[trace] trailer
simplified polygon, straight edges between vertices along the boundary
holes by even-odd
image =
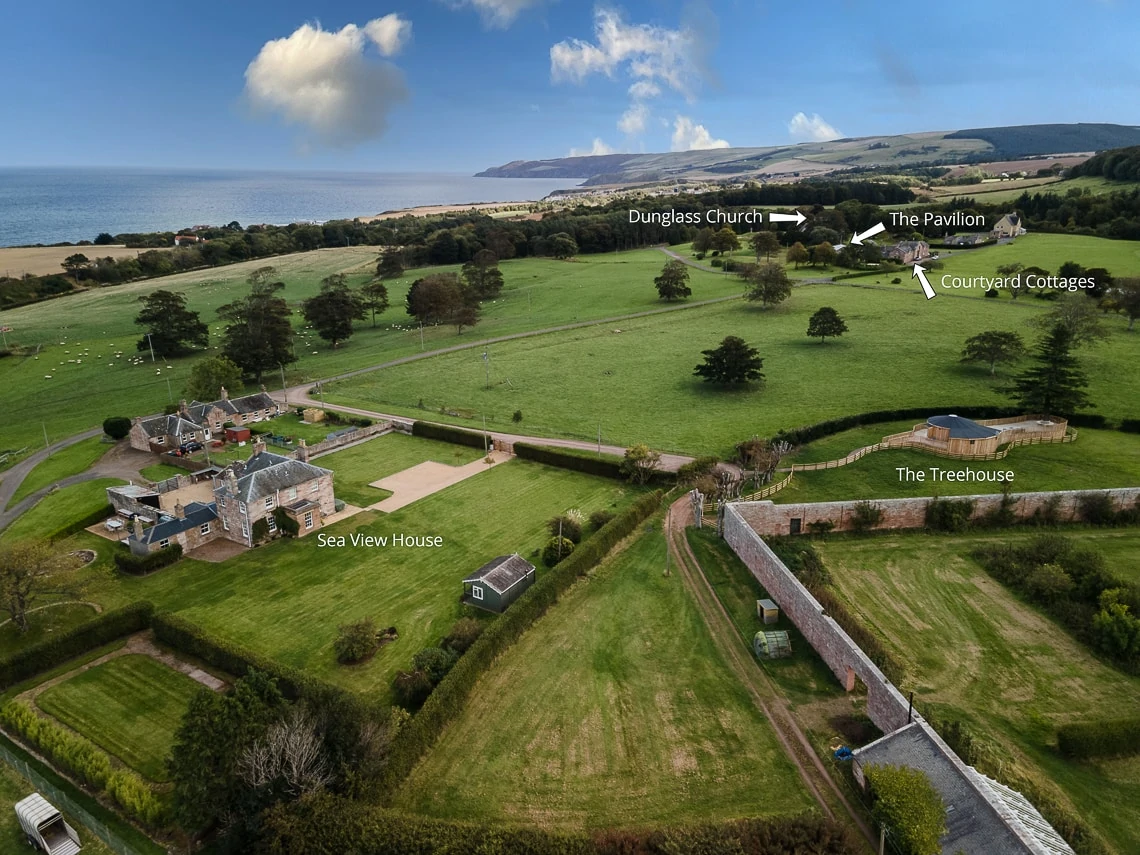
[[[38,793],[34,793],[15,804],[15,811],[20,825],[29,843],[32,847],[49,855],[73,855],[82,851],[78,835],[72,827],[66,823],[62,814]]]

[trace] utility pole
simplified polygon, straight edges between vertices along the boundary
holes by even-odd
[[[489,353],[485,350],[482,355],[485,366],[485,388],[490,389],[489,370]]]
[[[148,332],[146,335],[150,352],[151,358],[153,364],[155,361],[155,356],[153,348],[152,338],[152,334]]]
[[[424,345],[423,324],[421,320],[420,327],[421,353],[424,349]]]
[[[598,449],[599,456],[602,452],[602,447],[601,426],[599,423],[597,437]]]
[[[45,444],[45,448],[48,452],[49,457],[50,455],[50,444],[48,439],[48,435],[46,429],[46,422],[42,422],[43,431]]]
[[[486,423],[486,417],[484,413],[482,417],[485,446],[485,454],[490,455],[489,442],[490,438],[487,432]]]
[[[166,380],[168,387],[168,394],[169,402],[173,403],[174,401],[171,384],[168,376]]]
[[[281,377],[283,389],[284,403],[288,406],[287,392],[287,388],[283,364],[279,362],[279,367],[281,371]]]

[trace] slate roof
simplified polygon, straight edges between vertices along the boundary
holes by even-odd
[[[199,502],[194,502],[185,507],[185,514],[182,519],[174,518],[165,519],[149,529],[144,530],[141,542],[148,545],[157,543],[216,519],[217,513],[215,503],[206,504]],[[132,534],[130,540],[137,540]]]
[[[494,591],[500,594],[504,593],[516,584],[534,573],[535,567],[517,554],[496,557],[464,579],[464,583],[482,582]]]
[[[207,412],[212,408],[217,408],[229,415],[254,413],[266,410],[276,410],[277,404],[271,396],[264,392],[260,392],[236,398],[225,398],[206,404],[195,401],[190,405],[192,414],[196,413],[195,408],[202,408]]]
[[[1000,430],[984,426],[966,418],[951,414],[931,417],[927,420],[927,424],[935,427],[948,428],[950,432],[950,438],[957,439],[984,439],[998,435]]]
[[[236,497],[241,501],[248,503],[273,495],[279,490],[297,486],[323,476],[333,474],[329,470],[285,456],[262,450],[244,463],[236,462],[229,467],[236,477],[237,484]]]
[[[167,436],[179,436],[183,434],[197,433],[203,430],[202,425],[186,419],[177,414],[173,414],[143,419],[140,424],[148,437]]]
[[[902,766],[923,771],[946,804],[946,820],[948,831],[941,841],[943,855],[954,855],[960,851],[969,855],[1073,855],[1073,851],[1023,796],[995,782],[963,763],[936,738],[924,722],[916,721],[854,752],[854,758],[863,767],[876,764]]]

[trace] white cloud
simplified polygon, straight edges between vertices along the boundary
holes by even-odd
[[[660,95],[661,91],[660,87],[653,83],[646,81],[639,81],[630,86],[629,91],[629,95],[635,99],[647,99],[656,97]]]
[[[487,26],[500,27],[504,28],[510,26],[520,13],[528,8],[538,5],[541,0],[449,0],[449,5],[455,8],[470,6],[479,12]]]
[[[803,112],[797,112],[788,125],[788,131],[793,140],[800,141],[822,142],[838,139],[844,136],[841,132],[829,124],[818,114],[813,114],[810,118]]]
[[[393,14],[367,22],[363,27],[350,24],[338,31],[324,31],[319,24],[304,24],[287,37],[267,42],[245,71],[246,95],[254,109],[279,115],[311,132],[313,141],[332,146],[350,146],[382,135],[387,127],[387,115],[394,105],[408,96],[401,70],[389,63],[367,55],[369,44],[386,57],[399,51],[411,36],[411,24]]]
[[[616,10],[598,8],[594,17],[595,43],[578,39],[568,39],[553,45],[550,50],[552,80],[556,82],[566,81],[579,83],[598,72],[611,77],[622,67],[635,79],[634,88],[640,83],[647,84],[631,94],[636,98],[660,94],[661,86],[666,86],[690,98],[701,77],[700,60],[703,50],[702,38],[696,31],[686,28],[676,30],[645,24],[627,24]]]
[[[595,138],[591,149],[587,150],[572,148],[569,155],[571,157],[593,156],[606,155],[618,153],[616,149],[608,145],[600,138]]]
[[[375,19],[366,23],[363,29],[368,38],[373,41],[384,56],[392,56],[398,53],[411,37],[412,24],[396,14],[389,14],[381,18]]]
[[[634,136],[644,132],[650,115],[650,111],[647,105],[640,103],[635,103],[622,115],[617,124],[618,129],[627,136]]]
[[[678,115],[675,120],[672,138],[672,151],[681,152],[685,151],[730,148],[730,143],[723,139],[714,139],[708,130],[702,124],[695,124],[691,118]]]

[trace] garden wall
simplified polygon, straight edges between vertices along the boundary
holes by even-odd
[[[391,432],[395,426],[389,421],[359,428],[354,431],[310,445],[301,440],[293,454],[297,459],[307,462],[315,457],[335,451],[352,444],[383,434]]]
[[[858,502],[850,501],[803,504],[776,504],[770,501],[733,503],[730,507],[735,508],[756,531],[766,535],[790,535],[792,519],[800,519],[800,531],[806,533],[811,523],[829,521],[833,523],[836,531],[852,530],[851,519]],[[1079,497],[1094,493],[1110,495],[1117,511],[1132,507],[1140,498],[1140,487],[1103,490],[1042,492],[1012,494],[1015,503],[1011,509],[1017,518],[1024,519],[1044,510],[1050,501],[1060,501],[1056,511],[1060,522],[1077,520]],[[931,497],[872,500],[872,504],[882,511],[882,519],[874,530],[924,528],[926,507],[932,501]],[[944,498],[955,500],[971,500],[975,503],[971,519],[978,519],[998,509],[1003,499],[1001,494],[949,496]]]
[[[788,616],[841,682],[849,690],[853,689],[855,676],[863,682],[868,691],[867,710],[870,719],[885,733],[889,733],[908,723],[908,701],[819,603],[763,541],[740,511],[752,504],[770,505],[765,502],[726,505],[724,519],[724,538],[772,598]]]

